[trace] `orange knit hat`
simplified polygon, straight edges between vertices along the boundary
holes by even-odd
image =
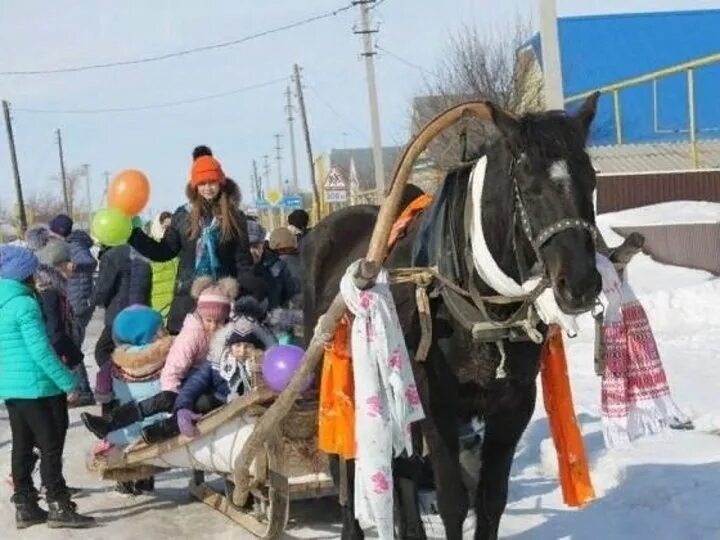
[[[192,187],[196,188],[201,184],[209,182],[218,182],[221,184],[225,183],[226,176],[219,161],[212,156],[204,155],[195,159],[192,165],[190,182]]]

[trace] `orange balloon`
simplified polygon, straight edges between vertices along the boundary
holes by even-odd
[[[121,172],[113,179],[109,187],[108,196],[108,205],[112,208],[120,210],[125,214],[129,216],[133,216],[141,212],[145,207],[149,201],[150,187],[148,178],[143,172],[133,169],[129,169]]]

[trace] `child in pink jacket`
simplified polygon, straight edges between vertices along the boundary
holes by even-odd
[[[186,317],[182,329],[173,342],[160,376],[161,392],[151,398],[138,402],[129,402],[117,408],[106,416],[97,416],[86,413],[81,414],[82,420],[88,430],[102,439],[110,432],[129,425],[142,419],[163,412],[172,412],[181,384],[195,368],[207,360],[211,337],[229,319],[232,303],[238,292],[238,284],[234,279],[225,278],[216,283],[209,278],[202,277],[196,280],[192,288],[193,297],[197,298],[197,306],[195,311]]]

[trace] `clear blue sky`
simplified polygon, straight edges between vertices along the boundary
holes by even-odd
[[[358,19],[356,9],[338,16],[233,47],[145,65],[34,77],[0,76],[0,98],[9,100],[15,108],[60,109],[123,107],[180,100],[227,91],[287,76],[294,62],[304,67],[310,125],[315,153],[343,146],[370,146],[364,66],[359,56],[360,40],[351,30]],[[96,115],[13,113],[21,174],[27,192],[60,188],[47,180],[59,171],[53,129],[62,128],[68,168],[89,162],[93,179],[92,195],[96,206],[102,191],[102,173],[135,166],[149,173],[153,188],[151,206],[156,210],[181,205],[193,145],[203,143],[211,146],[229,174],[238,180],[248,200],[251,159],[274,153],[274,132],[284,133],[284,170],[289,171],[289,154],[284,109],[284,83],[220,99],[156,110]],[[207,0],[203,2],[180,0],[76,0],[70,3],[53,0],[3,0],[0,21],[0,71],[41,69],[131,59],[233,39],[347,5],[345,0]],[[475,23],[482,29],[503,28],[519,13],[536,19],[537,0],[386,0],[375,12],[381,24],[378,44],[413,63],[432,69],[447,47],[448,38],[464,24]],[[384,145],[402,144],[407,138],[410,99],[423,90],[423,73],[381,53],[376,64]],[[558,0],[559,15],[720,7],[720,0]],[[4,129],[0,138],[0,202],[8,207],[15,202]],[[296,128],[301,186],[309,186],[300,130]]]

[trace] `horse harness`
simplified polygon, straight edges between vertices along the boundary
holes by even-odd
[[[472,200],[470,193],[465,195],[464,220],[465,233],[462,246],[457,246],[454,221],[442,210],[436,212],[439,223],[429,223],[442,238],[450,238],[450,247],[442,250],[454,260],[448,261],[438,253],[434,265],[395,269],[390,270],[391,283],[416,283],[416,301],[420,320],[421,338],[415,357],[419,361],[426,360],[432,340],[432,321],[429,297],[442,298],[451,316],[470,333],[475,343],[497,343],[504,358],[503,341],[515,342],[526,341],[542,343],[544,336],[538,329],[540,320],[534,305],[535,301],[550,284],[540,253],[541,247],[558,233],[571,229],[587,230],[595,240],[598,231],[593,224],[579,218],[565,218],[543,228],[535,236],[515,173],[516,159],[513,159],[508,172],[513,182],[513,220],[512,241],[521,283],[531,276],[530,267],[518,242],[516,230],[520,229],[532,248],[536,259],[532,274],[543,276],[536,286],[525,295],[516,297],[482,295],[478,288],[479,277],[476,272],[471,246]],[[494,319],[488,312],[488,304],[497,306],[519,304],[509,317],[501,320]],[[446,192],[443,200],[436,200],[434,204],[449,204]],[[463,253],[462,261],[456,260],[457,253]]]

